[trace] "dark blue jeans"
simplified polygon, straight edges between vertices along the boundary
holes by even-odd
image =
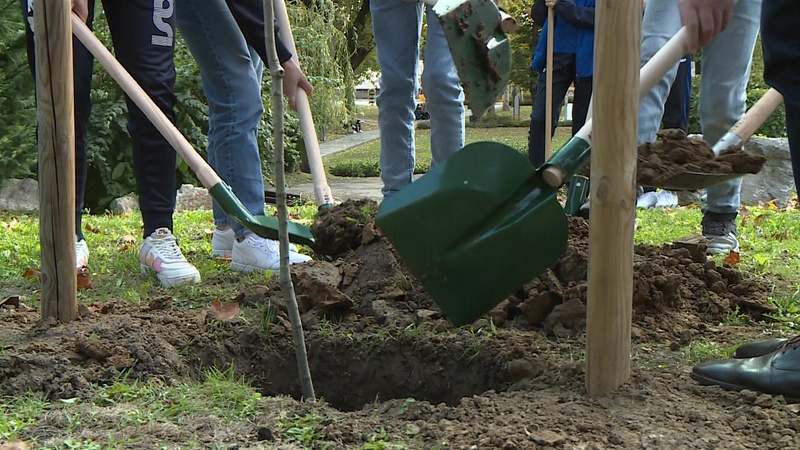
[[[151,0],[102,0],[103,6],[111,34],[116,57],[170,120],[174,123],[176,98],[172,90],[175,82],[174,51],[175,26],[172,0],[155,3]],[[176,153],[140,109],[128,97],[127,102],[129,117],[127,128],[132,140],[134,169],[139,197],[139,203],[143,218],[145,237],[160,227],[173,228],[172,217],[175,205],[176,189]],[[92,56],[75,38],[74,59],[76,163],[76,232],[81,239],[80,215],[83,207],[87,168],[86,155],[86,130],[91,109],[90,93],[92,80]],[[31,31],[27,26],[29,61],[33,71],[33,41]],[[26,18],[29,12],[27,0],[20,0]],[[89,0],[89,12],[94,10],[94,0]],[[89,26],[94,17],[89,16]]]
[[[795,0],[770,0],[764,2],[762,8],[762,26],[761,30],[764,59],[764,77],[767,83],[781,93],[784,97],[786,113],[786,125],[796,187],[800,188],[800,29],[798,25],[800,21],[800,8]]]
[[[552,84],[552,111],[551,137],[555,131],[564,98],[570,85],[574,83],[575,87],[573,103],[573,113],[572,130],[573,136],[585,123],[592,92],[592,77],[578,78],[576,74],[576,56],[572,54],[561,54],[557,53],[553,55]],[[543,164],[550,155],[545,155],[545,100],[546,78],[549,74],[543,72],[539,74],[539,78],[535,100],[532,108],[529,134],[528,157],[532,165],[537,168]]]

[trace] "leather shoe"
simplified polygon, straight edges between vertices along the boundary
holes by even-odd
[[[788,341],[788,339],[771,339],[767,340],[756,341],[743,344],[736,349],[733,356],[735,358],[751,358],[765,355],[773,352],[785,345]]]
[[[800,340],[791,339],[785,345],[771,353],[757,357],[741,359],[723,359],[704,362],[694,367],[690,375],[694,379],[704,385],[717,385],[730,390],[740,390],[747,389],[774,395],[783,395],[788,403],[800,403]]]

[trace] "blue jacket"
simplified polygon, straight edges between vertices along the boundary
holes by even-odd
[[[581,78],[593,76],[595,0],[559,0],[554,7],[555,20],[553,33],[554,37],[553,53],[572,54],[576,55],[576,75]],[[532,10],[534,22],[542,27],[542,32],[535,51],[531,69],[540,72],[544,70],[546,62],[547,28],[547,8],[544,0],[535,0]]]

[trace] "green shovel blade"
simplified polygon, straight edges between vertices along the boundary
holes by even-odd
[[[255,216],[249,212],[235,195],[229,186],[222,181],[213,186],[209,191],[212,197],[229,217],[241,225],[252,231],[259,236],[270,239],[279,240],[279,229],[277,217]],[[314,245],[314,239],[309,228],[291,221],[287,221],[287,227],[290,241],[294,243],[312,246]]]
[[[434,8],[434,12],[439,16],[467,101],[474,116],[478,118],[490,108],[505,91],[510,78],[511,62],[511,54],[510,39],[500,30],[501,19],[498,7],[493,0],[477,0],[451,1],[439,0]]]
[[[474,321],[530,280],[552,266],[565,251],[568,233],[567,217],[556,197],[556,190],[548,186],[532,168],[526,158],[513,149],[502,144],[487,142],[481,142],[468,145],[410,185],[383,201],[376,216],[377,224],[394,246],[406,264],[416,275],[451,322],[461,325]]]

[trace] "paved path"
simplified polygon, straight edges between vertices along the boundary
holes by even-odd
[[[335,200],[341,201],[354,198],[369,198],[379,202],[382,198],[381,191],[382,183],[379,177],[361,177],[357,178],[347,178],[327,179]],[[379,130],[375,129],[349,135],[336,139],[320,143],[320,152],[323,158],[330,155],[374,140],[379,139]],[[314,196],[313,184],[309,182],[293,183],[287,191],[294,194],[304,194],[310,197]]]

